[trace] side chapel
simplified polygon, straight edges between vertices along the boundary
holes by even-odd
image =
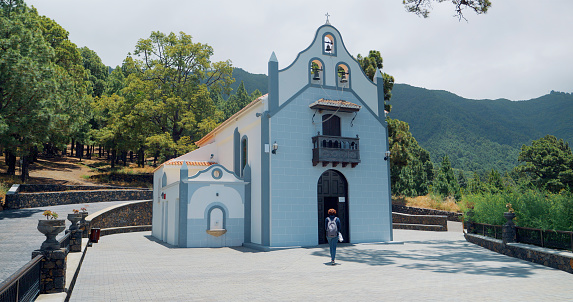
[[[324,223],[328,208],[335,208],[342,223],[343,241],[353,243],[393,241],[388,136],[384,107],[384,93],[382,75],[378,70],[373,83],[363,72],[358,63],[345,48],[340,32],[327,21],[318,29],[311,44],[299,54],[291,64],[281,70],[274,51],[268,63],[268,81],[269,93],[253,101],[197,142],[198,149],[162,164],[154,173],[154,189],[152,235],[163,242],[180,247],[200,247],[247,246],[264,250],[285,247],[310,246],[326,243]]]

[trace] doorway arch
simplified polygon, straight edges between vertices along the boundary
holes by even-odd
[[[327,211],[332,208],[337,211],[337,216],[340,218],[342,226],[342,234],[345,242],[350,242],[348,216],[348,183],[343,174],[333,169],[330,169],[321,174],[317,184],[318,223],[318,238],[319,244],[327,243],[325,229],[325,220],[328,216]]]

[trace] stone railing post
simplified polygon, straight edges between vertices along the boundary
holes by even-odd
[[[507,219],[507,223],[502,227],[502,240],[503,244],[515,242],[516,234],[515,224],[513,222],[513,218],[515,218],[515,213],[511,212],[506,212],[502,215]]]
[[[70,238],[69,251],[72,252],[81,252],[82,240],[82,235],[83,233],[81,229],[76,229],[78,230],[74,230],[70,231]]]
[[[56,293],[65,291],[66,276],[66,255],[67,257],[66,249],[57,249],[55,250],[35,250],[32,254],[32,259],[39,255],[43,255],[45,257],[41,260],[40,267],[40,294],[45,294]]]

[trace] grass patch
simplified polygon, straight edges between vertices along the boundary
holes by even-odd
[[[429,195],[413,197],[393,197],[392,200],[393,204],[396,204],[413,207],[422,208],[439,210],[451,212],[456,212],[460,213],[463,209],[453,198],[449,197],[445,199],[438,195],[429,194]]]

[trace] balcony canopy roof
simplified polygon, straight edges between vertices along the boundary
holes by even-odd
[[[347,101],[341,100],[329,100],[321,98],[308,106],[312,109],[325,110],[344,112],[356,112],[360,110],[362,106]]]

